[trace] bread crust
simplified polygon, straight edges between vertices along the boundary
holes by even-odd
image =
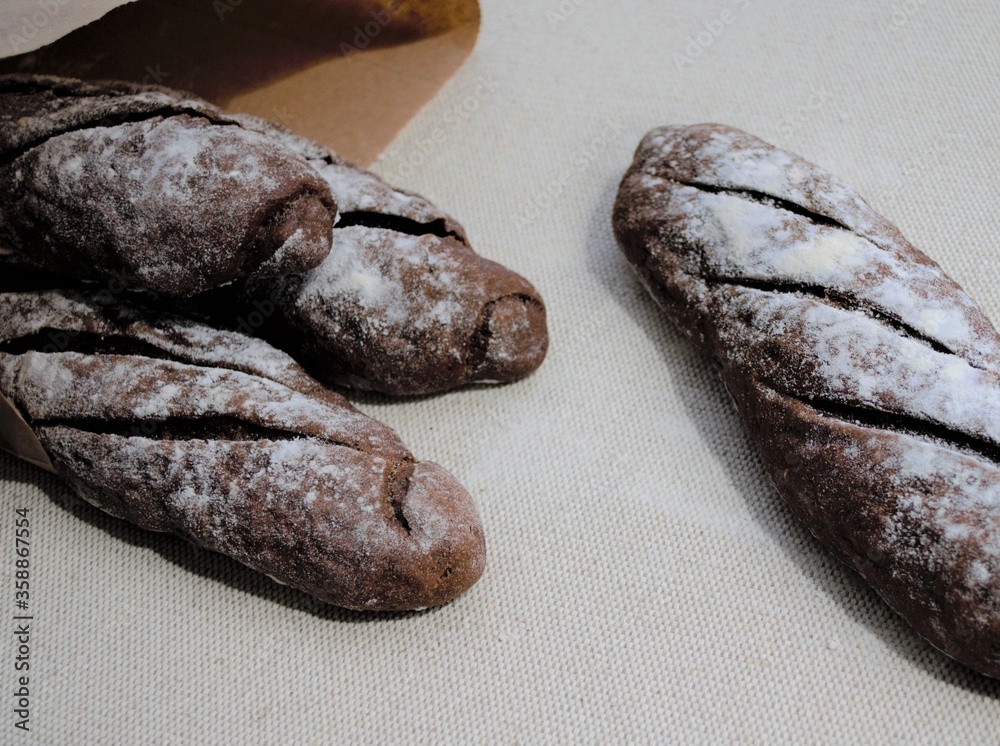
[[[919,251],[847,185],[819,167],[736,129],[716,124],[659,128],[646,135],[619,190],[612,221],[619,243],[651,294],[693,341],[713,356],[775,486],[794,512],[836,556],[861,573],[892,607],[937,648],[981,673],[1000,677],[1000,358],[1000,337],[979,307],[935,262]]]
[[[319,267],[300,276],[253,281],[247,287],[252,304],[274,302],[279,313],[261,332],[275,344],[290,352],[324,383],[401,395],[433,394],[475,382],[510,382],[527,376],[542,364],[548,349],[546,309],[540,294],[524,277],[473,252],[463,226],[421,196],[393,187],[374,174],[348,163],[327,148],[259,118],[238,115],[243,125],[273,138],[308,161],[329,186],[340,208],[332,251]]]
[[[405,610],[441,604],[464,592],[478,580],[485,567],[485,542],[480,520],[470,495],[441,466],[417,460],[390,428],[369,418],[312,379],[292,359],[262,341],[169,315],[151,315],[135,304],[84,290],[38,289],[0,292],[0,389],[33,428],[59,474],[84,498],[103,510],[149,530],[171,532],[226,555],[331,604],[362,610]]]
[[[329,252],[336,205],[325,181],[299,156],[196,97],[169,89],[111,81],[95,83],[46,76],[0,75],[0,243],[38,265],[72,278],[119,282],[124,286],[182,298],[243,278],[303,272],[317,266]]]

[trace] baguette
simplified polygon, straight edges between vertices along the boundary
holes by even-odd
[[[259,340],[169,316],[150,317],[138,306],[116,298],[110,302],[87,290],[37,289],[0,292],[0,390],[33,429],[59,475],[82,497],[106,512],[150,530],[175,533],[332,604],[359,610],[406,610],[444,603],[472,586],[484,570],[485,546],[481,523],[469,494],[441,466],[416,460],[392,430],[360,413],[341,397],[323,388],[290,358]]]
[[[673,320],[715,359],[776,489],[803,522],[832,553],[859,572],[894,610],[937,648],[985,675],[1000,676],[1000,338],[982,311],[936,263],[915,248],[851,188],[819,167],[740,131],[719,125],[656,128],[645,137],[621,185],[612,219],[618,241],[646,287]]]
[[[241,124],[273,138],[308,161],[328,184],[341,210],[334,233],[334,249],[318,268],[301,275],[250,281],[246,286],[250,307],[276,312],[260,333],[301,361],[310,372],[325,383],[400,395],[437,393],[473,382],[512,382],[538,369],[547,352],[546,310],[540,295],[524,277],[473,252],[461,225],[420,196],[391,187],[374,174],[346,162],[327,148],[258,118],[240,114]],[[213,316],[220,320],[234,305],[224,293]]]
[[[104,281],[170,296],[187,297],[241,278],[302,272],[317,266],[329,252],[336,205],[326,183],[297,155],[198,98],[164,88],[121,82],[92,83],[44,76],[0,75],[0,244],[32,262],[72,278]]]

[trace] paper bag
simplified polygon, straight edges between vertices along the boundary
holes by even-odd
[[[0,36],[0,72],[37,72],[89,79],[125,79],[192,91],[227,110],[246,112],[277,121],[306,136],[321,141],[355,164],[369,165],[463,63],[473,49],[481,20],[476,0],[154,0],[5,0]],[[52,43],[37,49],[39,41]]]

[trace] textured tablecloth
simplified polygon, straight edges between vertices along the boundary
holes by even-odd
[[[544,294],[550,311],[552,350],[542,370],[525,382],[400,403],[360,398],[360,408],[394,426],[418,456],[444,464],[474,493],[488,533],[489,567],[481,583],[454,604],[424,613],[374,617],[336,610],[175,538],[147,534],[75,501],[54,478],[0,456],[0,614],[12,614],[14,507],[29,507],[32,523],[31,735],[13,730],[14,637],[7,633],[0,662],[0,743],[145,744],[758,742],[996,743],[1000,736],[1000,686],[953,663],[913,634],[855,574],[833,560],[792,516],[769,483],[714,370],[660,313],[635,280],[613,242],[609,214],[617,184],[641,136],[656,124],[716,121],[740,127],[809,158],[850,182],[1000,320],[998,132],[1000,9],[996,2],[927,0],[883,2],[520,0],[485,0],[481,41],[471,61],[392,146],[375,169],[432,198],[463,220],[478,251],[526,274]]]

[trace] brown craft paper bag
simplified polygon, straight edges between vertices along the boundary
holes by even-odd
[[[93,79],[125,79],[192,91],[229,110],[252,113],[284,124],[301,134],[332,146],[343,158],[368,166],[465,61],[476,42],[480,17],[477,0],[177,0],[4,0],[0,41],[0,72],[35,72]],[[35,50],[38,40],[53,42]]]
[[[32,464],[50,471],[54,471],[52,463],[38,439],[17,410],[4,396],[0,393],[0,448]]]
[[[257,114],[328,145],[344,157],[363,166],[370,165],[412,117],[438,92],[472,52],[478,33],[481,12],[475,0],[121,0],[4,0],[0,23],[0,73],[20,72],[52,74],[89,79],[124,79],[191,91],[230,111]],[[43,448],[14,407],[0,394],[0,447],[44,468],[52,468]]]

